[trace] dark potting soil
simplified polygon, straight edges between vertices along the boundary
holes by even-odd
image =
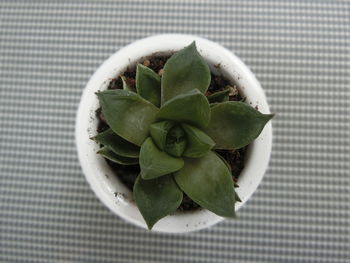
[[[217,150],[216,152],[224,158],[231,167],[233,181],[236,183],[240,174],[244,167],[245,154],[247,147],[237,150]],[[128,166],[115,163],[106,159],[107,162],[115,173],[124,184],[132,191],[136,179],[140,172],[140,168],[139,165],[130,165]],[[211,74],[211,82],[205,95],[207,96],[215,92],[228,88],[231,90],[228,98],[232,101],[239,101],[243,99],[238,90],[236,84],[232,83],[222,76]],[[139,62],[155,71],[160,75],[162,75],[162,70],[166,62],[170,56],[163,56],[155,55],[141,61]],[[125,76],[127,84],[130,88],[135,89],[136,66],[132,68],[127,68],[122,75]],[[178,209],[183,211],[192,210],[200,207],[184,193],[183,201]],[[97,131],[101,132],[109,128],[100,109],[97,109],[96,114],[99,120]],[[111,80],[108,89],[123,89],[123,84],[119,75],[117,78]],[[215,66],[220,68],[220,65]]]

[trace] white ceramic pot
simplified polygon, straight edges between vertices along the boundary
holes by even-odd
[[[98,120],[95,115],[95,111],[100,107],[95,92],[106,89],[110,81],[124,71],[127,66],[134,64],[144,57],[149,56],[156,52],[170,52],[179,50],[188,45],[193,41],[196,41],[197,48],[201,54],[207,61],[214,73],[219,71],[227,78],[237,83],[242,93],[253,107],[257,106],[262,113],[270,113],[265,95],[259,83],[252,73],[240,59],[223,47],[211,41],[191,35],[167,34],[145,38],[135,42],[119,50],[103,63],[93,75],[89,81],[83,93],[77,114],[75,135],[79,159],[83,171],[91,187],[100,200],[111,210],[123,219],[140,227],[147,228],[145,223],[133,200],[132,194],[119,180],[102,157],[96,154],[100,146],[89,138],[96,135]],[[267,167],[270,155],[272,143],[272,129],[270,121],[260,135],[250,146],[246,158],[245,167],[239,178],[237,192],[243,202],[236,203],[236,211],[249,199],[261,181]],[[188,232],[210,227],[224,219],[204,209],[199,209],[191,212],[182,212],[178,211],[162,219],[154,225],[153,231],[175,233]],[[213,66],[220,64],[219,70]]]

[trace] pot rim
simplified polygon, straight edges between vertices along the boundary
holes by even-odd
[[[99,199],[113,212],[125,220],[143,228],[147,227],[132,198],[132,194],[118,179],[102,157],[95,154],[100,145],[89,139],[96,135],[97,119],[94,112],[99,106],[95,92],[106,89],[110,81],[124,71],[127,67],[143,58],[159,52],[172,52],[180,49],[195,41],[199,52],[208,62],[213,73],[220,73],[230,80],[237,83],[241,92],[246,96],[247,100],[253,107],[257,106],[262,113],[270,113],[266,97],[258,81],[246,65],[236,56],[225,48],[209,40],[192,35],[176,34],[162,34],[141,39],[130,44],[116,52],[99,67],[89,80],[83,92],[77,114],[75,130],[75,137],[79,160],[84,174],[91,187]],[[269,121],[258,138],[250,144],[246,157],[245,166],[238,180],[239,187],[237,191],[243,202],[237,202],[235,206],[236,211],[245,203],[257,189],[268,166],[272,145],[272,125]],[[198,209],[193,211],[176,212],[162,219],[155,224],[152,230],[159,232],[176,233],[189,232],[209,227],[224,219],[205,209]],[[221,65],[219,70],[213,65]]]

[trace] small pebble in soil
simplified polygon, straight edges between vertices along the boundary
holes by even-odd
[[[239,92],[236,86],[232,86],[228,85],[224,88],[228,89],[227,88],[230,90],[229,95],[230,96],[236,96],[240,93]]]
[[[147,67],[149,67],[151,63],[150,60],[147,59],[143,61],[143,65]]]

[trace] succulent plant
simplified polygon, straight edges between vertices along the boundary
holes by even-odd
[[[140,171],[133,188],[133,195],[138,207],[150,230],[159,219],[173,212],[180,206],[184,193],[201,206],[220,216],[232,218],[235,214],[234,203],[240,199],[235,192],[229,164],[214,151],[218,149],[238,149],[249,144],[256,138],[273,115],[261,113],[244,102],[228,101],[228,90],[219,91],[209,96],[205,96],[211,77],[209,66],[198,52],[194,41],[192,44],[172,55],[165,65],[162,77],[144,65],[138,63],[136,73],[136,90],[131,89],[123,77],[123,89],[101,91],[97,93],[104,117],[110,128],[94,137],[95,141],[104,146],[97,153],[110,160],[123,165],[140,164]]]

